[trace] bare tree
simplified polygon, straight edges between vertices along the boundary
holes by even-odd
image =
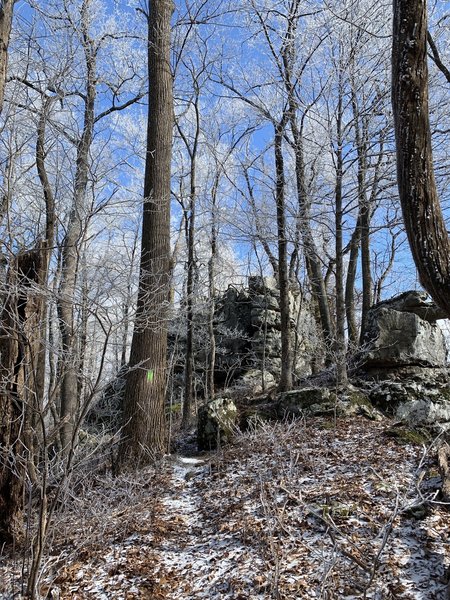
[[[195,249],[196,237],[197,181],[197,162],[201,129],[200,128],[200,86],[199,79],[202,69],[197,73],[194,64],[185,64],[192,78],[193,94],[188,103],[192,108],[194,113],[193,133],[191,137],[183,131],[181,124],[177,121],[177,130],[184,144],[189,157],[189,198],[186,206],[184,199],[180,198],[183,208],[185,223],[185,233],[187,249],[186,282],[186,360],[184,373],[185,377],[182,428],[190,426],[193,390],[194,362],[194,316],[195,304],[194,289],[196,265]]]
[[[61,443],[63,451],[71,446],[78,401],[78,374],[75,337],[74,302],[77,279],[80,247],[82,240],[86,215],[86,193],[89,176],[89,152],[92,144],[95,114],[96,78],[96,61],[97,53],[96,45],[90,34],[90,0],[82,4],[80,15],[80,23],[86,71],[86,88],[83,95],[84,105],[84,116],[82,133],[76,145],[76,169],[73,200],[63,245],[61,282],[59,292],[58,311],[60,322],[64,367],[61,389],[61,397],[60,416],[62,421],[61,436]]]
[[[392,101],[395,125],[398,185],[405,227],[416,267],[422,284],[439,306],[450,316],[450,242],[437,191],[434,173],[428,99],[427,32],[427,0],[394,0],[392,68]]]
[[[165,451],[165,409],[167,358],[167,323],[170,280],[170,187],[173,123],[173,87],[170,60],[171,18],[173,7],[173,0],[153,0],[148,7],[148,56],[149,96],[146,156],[140,275],[137,310],[130,356],[130,371],[127,378],[124,406],[124,428],[119,460],[122,465],[148,461],[151,453],[159,454]]]

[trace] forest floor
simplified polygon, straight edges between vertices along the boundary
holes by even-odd
[[[237,437],[234,444],[210,455],[194,457],[171,456],[157,468],[115,478],[105,475],[87,477],[55,517],[42,568],[40,588],[43,597],[78,600],[91,599],[236,599],[400,599],[443,600],[449,598],[450,554],[450,509],[437,501],[439,478],[433,451],[419,445],[403,444],[389,435],[390,421],[373,422],[360,417],[333,421],[321,418],[289,423],[267,424]],[[21,598],[21,587],[28,565],[19,558],[0,557],[0,599]]]

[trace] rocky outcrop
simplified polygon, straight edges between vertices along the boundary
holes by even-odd
[[[281,372],[281,320],[279,304],[279,292],[275,279],[268,277],[253,276],[249,278],[247,289],[229,288],[218,304],[217,315],[217,373],[219,380],[228,381],[244,376],[248,371],[257,370],[270,373],[276,380]],[[313,319],[302,304],[302,297],[298,290],[292,288],[289,294],[291,321],[292,346],[294,350],[294,371],[298,376],[310,374],[310,360],[314,327]]]
[[[388,414],[412,427],[424,426],[435,431],[450,430],[450,382],[447,372],[447,350],[443,334],[436,321],[446,316],[434,303],[429,301],[425,292],[410,291],[380,303],[372,308],[368,316],[368,327],[361,359],[367,392],[372,402]]]
[[[279,418],[318,415],[328,415],[345,416],[362,415],[370,419],[375,420],[382,419],[381,414],[372,404],[367,394],[350,384],[344,392],[336,393],[336,390],[325,387],[312,387],[304,388],[283,393],[278,396],[277,409]]]
[[[231,399],[225,398],[217,398],[199,407],[198,415],[198,427],[197,438],[199,451],[212,450],[230,441],[237,429],[238,410],[235,404]]]
[[[410,366],[441,368],[446,364],[447,353],[443,334],[436,321],[444,316],[441,310],[432,303],[427,301],[427,295],[421,292],[410,291],[387,301],[379,303],[370,310],[368,315],[367,328],[361,360],[365,371],[373,369],[384,369],[391,370]]]
[[[265,391],[272,389],[276,386],[276,381],[274,375],[268,371],[262,371],[258,369],[251,369],[237,380],[233,387],[233,390],[238,393],[242,391],[245,395],[252,396],[258,395]]]
[[[410,427],[425,427],[436,433],[444,431],[450,431],[450,380],[446,369],[429,369],[416,367],[392,372],[389,378],[380,379],[379,374],[376,380],[367,380],[359,383],[365,390],[372,403],[382,409],[385,413],[406,424]]]

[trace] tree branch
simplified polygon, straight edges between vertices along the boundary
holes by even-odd
[[[429,31],[427,31],[427,39],[428,45],[431,50],[431,54],[429,55],[437,67],[444,75],[448,83],[450,83],[450,70],[444,65],[442,61],[437,47]]]
[[[145,93],[141,93],[121,105],[115,105],[109,108],[101,113],[94,118],[94,123],[96,123],[103,118],[108,115],[112,113],[117,111],[121,111],[125,109],[131,105],[137,102],[145,96]]]

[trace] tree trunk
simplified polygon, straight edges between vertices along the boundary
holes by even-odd
[[[344,287],[343,283],[344,277],[343,244],[343,200],[342,193],[343,171],[343,137],[342,130],[343,108],[343,94],[342,71],[339,67],[339,80],[337,116],[336,164],[335,207],[335,252],[336,256],[335,275],[336,305],[335,361],[336,367],[336,384],[338,387],[345,386],[347,382],[346,348],[345,329],[345,306]]]
[[[208,372],[207,385],[207,392],[209,399],[213,400],[215,392],[215,374],[216,352],[216,340],[214,322],[215,315],[216,279],[216,267],[218,234],[217,211],[217,197],[221,171],[217,171],[211,193],[211,254],[208,263],[208,301],[209,305],[208,316],[209,350]]]
[[[77,355],[74,309],[80,246],[84,233],[86,213],[86,194],[89,170],[89,153],[92,143],[95,118],[94,114],[96,91],[96,51],[94,43],[89,36],[87,12],[81,18],[87,76],[85,98],[83,131],[77,146],[77,157],[73,201],[63,245],[62,262],[62,272],[58,300],[58,313],[60,325],[62,346],[62,373],[60,414],[61,422],[61,446],[64,453],[68,452],[72,444],[78,406],[78,371],[79,363]],[[82,11],[87,11],[89,7],[84,2]]]
[[[367,159],[368,149],[367,124],[361,116],[358,105],[354,81],[351,98],[357,155],[358,209],[358,215],[357,224],[358,230],[355,241],[352,237],[351,260],[349,266],[349,274],[347,290],[347,312],[349,319],[349,337],[352,342],[357,342],[354,317],[354,311],[350,306],[353,302],[354,287],[350,288],[350,281],[355,278],[356,263],[352,261],[358,253],[357,248],[353,247],[353,242],[359,241],[361,252],[362,296],[361,329],[359,337],[360,343],[364,339],[367,315],[372,303],[373,296],[371,268],[370,243],[370,227],[371,213],[370,202],[367,197],[366,181],[367,173]]]
[[[37,432],[39,414],[43,412],[44,404],[46,369],[46,348],[48,324],[47,314],[48,310],[48,298],[47,294],[49,265],[55,237],[55,225],[56,221],[54,196],[47,173],[45,162],[45,134],[49,110],[55,98],[47,98],[44,102],[38,125],[36,148],[36,165],[43,192],[46,208],[46,219],[45,238],[41,246],[42,255],[38,280],[42,292],[41,313],[39,317],[39,351],[36,360],[36,404],[37,412],[34,416],[34,428]]]
[[[4,302],[1,318],[0,333],[0,536],[0,542],[20,542],[23,534],[22,511],[22,499],[26,465],[33,459],[33,425],[32,421],[35,404],[36,378],[35,364],[40,342],[39,337],[39,324],[42,298],[36,292],[41,266],[42,253],[39,249],[21,254],[10,263],[7,280],[8,294]]]
[[[372,305],[373,297],[373,287],[371,267],[370,238],[370,232],[371,210],[370,203],[365,196],[362,202],[361,209],[361,263],[362,285],[362,311],[361,316],[360,345],[364,338],[367,325],[367,315]]]
[[[194,359],[194,273],[196,268],[195,261],[195,211],[196,207],[195,196],[195,159],[191,164],[191,184],[189,216],[187,223],[187,235],[188,255],[187,259],[186,310],[186,352],[184,398],[182,420],[182,428],[185,429],[189,427],[191,419],[191,414],[193,391]]]
[[[190,426],[194,384],[194,316],[195,294],[194,280],[197,267],[195,259],[196,213],[196,178],[197,156],[200,133],[200,113],[199,104],[200,92],[198,81],[194,78],[194,85],[195,93],[193,105],[195,116],[195,131],[192,146],[178,125],[178,129],[187,149],[190,159],[189,188],[189,215],[186,220],[187,244],[188,255],[187,260],[187,286],[186,293],[187,297],[186,316],[187,325],[186,332],[186,352],[184,398],[182,420],[182,428],[186,429]]]
[[[283,392],[288,391],[292,388],[292,364],[291,341],[290,313],[289,298],[289,281],[287,251],[286,224],[284,159],[282,149],[282,143],[284,132],[284,123],[275,126],[274,150],[275,154],[276,184],[276,197],[277,226],[278,246],[278,259],[280,306],[281,334],[281,370],[279,386],[279,390]]]
[[[148,50],[149,98],[146,163],[144,187],[144,200],[140,276],[137,310],[131,349],[130,366],[125,392],[123,437],[119,453],[119,463],[123,466],[127,463],[134,465],[147,462],[155,455],[164,454],[166,441],[165,410],[167,360],[167,323],[169,299],[170,269],[170,189],[173,113],[172,76],[170,66],[170,24],[173,2],[165,0],[154,0],[150,5],[148,21]]]
[[[8,49],[10,37],[13,14],[13,11],[15,0],[3,0],[0,4],[0,114],[3,108],[4,93],[6,80],[8,56]]]
[[[345,288],[345,307],[349,341],[351,349],[356,349],[359,339],[357,322],[356,318],[355,295],[355,286],[357,271],[357,265],[359,254],[361,235],[361,219],[359,214],[357,220],[349,245],[350,250],[349,255]]]
[[[10,543],[14,541],[20,541],[23,532],[22,526],[23,452],[20,436],[23,425],[24,414],[23,407],[17,396],[17,383],[15,377],[15,368],[18,362],[19,345],[17,327],[17,303],[16,292],[18,283],[17,278],[17,263],[10,262],[6,283],[8,294],[5,300],[1,318],[0,341],[0,354],[1,358],[0,369],[0,543]]]
[[[392,71],[392,99],[395,128],[397,160],[397,177],[404,222],[409,242],[422,285],[440,307],[450,316],[450,243],[436,188],[433,166],[428,100],[427,35],[427,5],[425,0],[394,0]]]
[[[303,145],[303,134],[297,123],[298,102],[296,96],[295,85],[295,61],[296,51],[294,42],[297,30],[299,4],[298,0],[290,5],[290,16],[283,46],[281,51],[283,67],[283,80],[287,95],[287,115],[292,135],[292,146],[295,158],[295,170],[297,194],[299,211],[298,218],[298,231],[296,235],[302,239],[308,275],[310,282],[313,299],[317,306],[320,319],[318,324],[322,332],[327,349],[333,338],[333,328],[326,287],[322,272],[322,268],[311,227],[310,204],[307,191]],[[293,260],[298,252],[297,246],[294,250]],[[312,53],[307,60],[312,57]]]

